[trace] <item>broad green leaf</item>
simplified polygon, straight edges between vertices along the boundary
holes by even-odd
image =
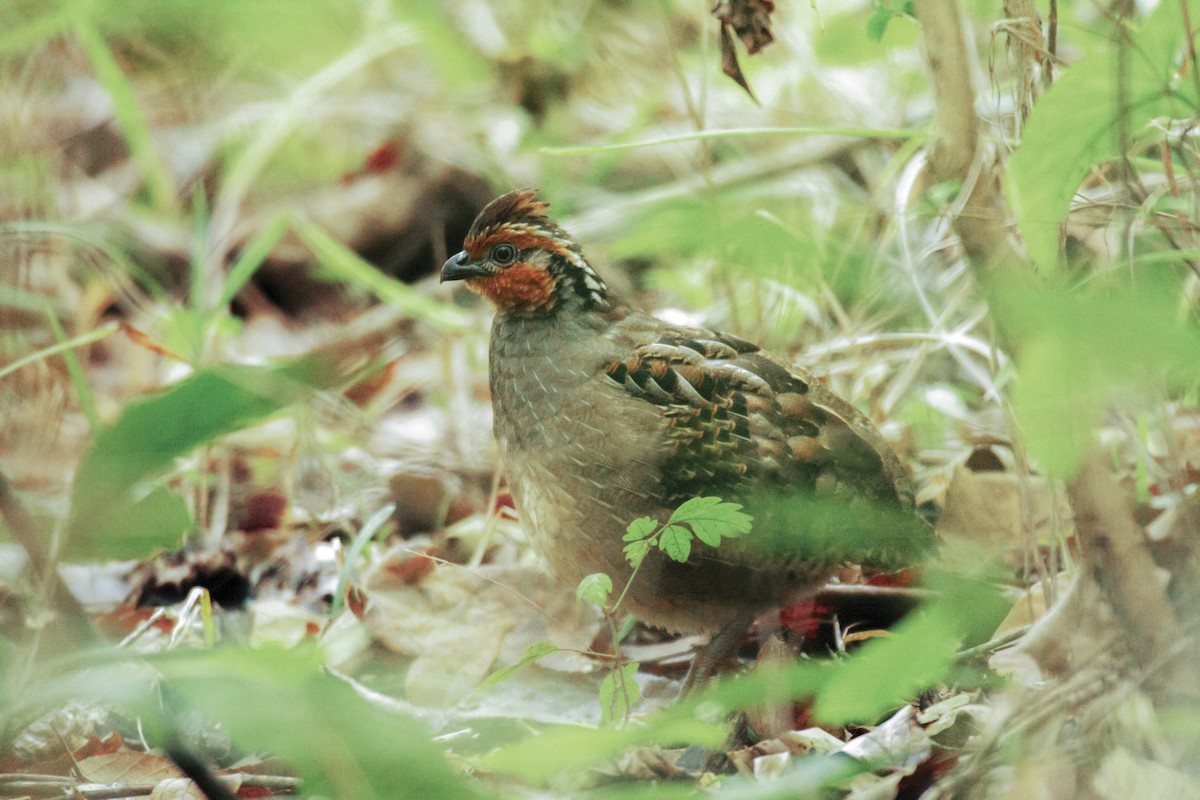
[[[768,693],[778,697],[779,686],[784,686],[789,697],[797,698],[814,694],[834,670],[828,663],[806,661],[780,668],[757,669],[744,675],[719,679],[663,710],[639,719],[635,727],[590,729],[572,726],[561,726],[504,746],[484,757],[483,762],[489,768],[518,775],[533,781],[544,781],[555,775],[607,762],[629,747],[654,743],[678,746],[692,744],[707,748],[720,747],[726,740],[729,714],[761,704]]]
[[[754,533],[742,541],[745,548],[766,558],[782,560],[798,559],[833,565],[845,561],[883,569],[898,569],[919,563],[935,550],[935,538],[929,526],[910,510],[895,503],[873,502],[862,499],[850,503],[839,497],[815,497],[807,493],[785,495],[773,490],[763,490],[747,498],[747,504],[755,510]]]
[[[1118,130],[1117,54],[1115,45],[1083,58],[1066,71],[1033,108],[1021,143],[1009,163],[1007,190],[1031,259],[1042,271],[1056,269],[1060,225],[1081,182],[1096,165],[1120,156]],[[1136,136],[1153,120],[1160,117],[1188,118],[1195,115],[1197,98],[1191,95],[1190,79],[1182,79],[1175,67],[1175,57],[1186,41],[1179,1],[1160,3],[1134,32],[1129,64],[1129,131]],[[1200,0],[1187,0],[1193,20],[1200,14]]]
[[[421,722],[365,701],[350,686],[321,672],[319,654],[314,646],[287,650],[227,649],[187,654],[178,660],[169,658],[153,661],[164,676],[165,695],[218,721],[242,750],[268,749],[296,767],[305,781],[305,792],[315,796],[369,798],[419,797],[424,798],[466,798],[478,796],[448,764],[441,750],[430,741]]]
[[[610,723],[619,722],[627,719],[633,708],[640,699],[640,688],[634,679],[639,666],[638,662],[631,662],[609,671],[602,682],[599,692],[601,707],[602,722]]]
[[[554,776],[609,761],[629,747],[663,741],[712,748],[720,747],[727,737],[726,724],[700,719],[693,715],[667,712],[636,726],[591,728],[572,726],[562,726],[501,747],[482,758],[482,763],[490,769],[517,775],[532,781],[544,781]]]
[[[127,501],[114,506],[106,513],[95,514],[87,520],[86,534],[72,539],[68,552],[71,557],[80,559],[101,558],[112,559],[144,557],[158,549],[179,547],[187,534],[194,528],[194,521],[183,498],[166,488],[158,485],[139,497],[136,492],[130,493]]]
[[[868,646],[839,661],[805,660],[782,666],[764,665],[741,675],[719,678],[664,710],[639,718],[637,727],[589,729],[563,726],[502,747],[482,759],[487,767],[537,781],[611,760],[626,748],[642,744],[720,746],[724,739],[724,721],[735,712],[787,698],[832,695],[825,709],[828,714],[865,719],[874,716],[886,698],[898,706],[915,690],[944,678],[959,640],[968,645],[983,641],[1005,614],[1008,605],[993,587],[978,583],[935,574],[930,585],[939,594],[923,618],[903,623],[899,631],[912,630],[905,635],[903,652],[891,654],[905,657],[916,651],[919,663],[911,668],[886,661],[886,655],[873,654]],[[919,654],[926,635],[937,652],[930,658]],[[878,682],[878,690],[861,682],[867,677]],[[851,761],[840,757],[835,762],[844,765]],[[788,792],[776,796],[809,796]],[[866,695],[856,706],[857,695]],[[863,658],[871,663],[858,666]]]
[[[603,573],[595,573],[585,576],[579,583],[575,592],[578,599],[601,606],[607,606],[609,596],[613,588],[612,578]]]
[[[880,60],[891,60],[888,51],[906,47],[916,47],[920,40],[920,30],[914,18],[902,16],[883,4],[879,4],[872,10],[865,8],[847,13],[822,14],[821,30],[813,31],[812,43],[822,64],[830,66],[857,66]],[[883,43],[883,33],[887,31],[887,41]]]
[[[657,530],[658,526],[658,522],[650,517],[642,517],[635,520],[627,526],[627,532],[623,537],[623,541],[629,542],[647,538]]]
[[[690,554],[693,535],[691,531],[681,525],[673,524],[668,524],[663,530],[659,540],[659,548],[665,552],[672,559],[679,562],[686,562]]]
[[[1014,410],[1027,444],[1043,469],[1065,479],[1074,472],[1107,405],[1166,379],[1180,384],[1194,378],[1196,354],[1200,352],[1200,330],[1177,320],[1178,297],[1169,282],[1156,287],[1148,274],[1134,287],[1122,283],[1104,290],[1074,291],[1046,286],[997,285],[990,302],[1000,328],[1018,345],[1016,365],[1020,379],[1013,391]]]
[[[549,642],[541,641],[532,644],[528,647],[519,661],[497,670],[488,676],[474,690],[478,692],[505,681],[522,668],[544,656],[559,651],[558,647]]]
[[[892,635],[873,639],[863,645],[853,658],[840,665],[817,698],[813,711],[821,721],[833,723],[855,722],[868,723],[890,710],[910,701],[922,690],[938,683],[947,672],[959,647],[958,635],[947,613],[923,613],[898,625]]]
[[[68,554],[73,557],[129,557],[147,554],[147,546],[167,547],[176,545],[180,534],[178,504],[164,503],[162,495],[144,495],[145,483],[158,477],[179,457],[220,436],[258,422],[304,396],[309,388],[295,377],[315,378],[300,361],[282,367],[224,366],[201,370],[164,391],[129,403],[115,423],[100,432],[82,458],[74,480],[68,530]],[[144,497],[154,497],[153,507],[164,513],[164,524],[128,531],[128,536],[118,534],[132,520],[149,524]]]
[[[404,797],[441,799],[478,797],[477,791],[449,766],[442,750],[431,741],[422,722],[364,699],[349,685],[323,671],[320,650],[313,642],[292,649],[223,647],[215,650],[178,651],[136,660],[100,660],[74,672],[58,673],[37,684],[34,696],[25,698],[33,708],[54,707],[67,699],[93,699],[108,705],[120,705],[139,720],[139,728],[153,745],[161,747],[171,730],[191,729],[197,716],[220,726],[242,752],[269,751],[296,769],[304,782],[305,794],[316,797],[391,798]]]
[[[931,576],[930,587],[936,592],[935,599],[894,626],[891,636],[873,639],[833,668],[817,695],[813,711],[820,720],[831,723],[870,722],[911,700],[922,690],[936,685],[945,679],[961,646],[974,644],[986,639],[1005,615],[1010,604],[992,585],[945,574]]]

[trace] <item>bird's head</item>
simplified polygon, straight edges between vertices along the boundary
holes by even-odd
[[[441,270],[441,281],[465,280],[467,286],[490,300],[499,312],[530,316],[551,315],[567,308],[604,311],[610,308],[606,285],[586,261],[577,242],[546,215],[550,204],[538,200],[534,190],[518,190],[498,197],[486,206],[473,223],[464,241],[464,249],[446,261]]]

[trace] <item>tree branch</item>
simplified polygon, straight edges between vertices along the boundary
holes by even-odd
[[[999,267],[1009,267],[1025,262],[1009,241],[1007,230],[1008,213],[989,165],[984,164],[980,146],[981,123],[974,106],[975,92],[972,77],[979,71],[974,55],[968,48],[957,0],[915,0],[914,11],[923,31],[924,53],[935,100],[935,133],[927,152],[932,183],[960,181],[965,198],[954,220],[955,229],[972,266],[983,276]]]

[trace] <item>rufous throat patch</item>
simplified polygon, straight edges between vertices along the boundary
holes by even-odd
[[[519,263],[490,276],[469,279],[465,282],[469,288],[481,294],[488,299],[499,309],[517,309],[530,310],[549,305],[553,299],[553,278],[546,270],[526,263]]]

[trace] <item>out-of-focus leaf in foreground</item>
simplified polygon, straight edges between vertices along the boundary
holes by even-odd
[[[225,365],[201,370],[163,391],[128,404],[116,422],[99,432],[80,464],[73,485],[69,532],[68,555],[75,557],[110,557],[144,556],[150,548],[174,545],[191,523],[181,499],[162,488],[148,485],[172,464],[175,459],[216,438],[258,422],[304,396],[314,385],[320,386],[330,378],[314,372],[310,363],[299,361],[280,367]]]
[[[322,673],[320,651],[314,646],[285,651],[266,647],[262,650],[228,649],[168,654],[135,664],[119,662],[94,667],[48,687],[52,693],[120,703],[141,716],[150,737],[165,735],[163,726],[186,710],[199,710],[209,723],[220,723],[239,747],[273,752],[299,771],[308,796],[371,798],[468,798],[477,796],[451,768],[417,721],[370,705],[346,685]],[[167,709],[165,717],[159,701],[160,693]]]
[[[813,713],[824,722],[868,722],[910,700],[921,690],[937,684],[945,678],[959,649],[986,639],[1007,613],[1009,605],[990,585],[944,575],[933,581],[937,597],[924,608],[899,623],[888,636],[872,639],[836,668],[817,696]]]
[[[1054,270],[1058,259],[1059,227],[1081,182],[1095,165],[1121,156],[1118,121],[1122,110],[1118,107],[1117,70],[1118,55],[1116,45],[1081,59],[1062,75],[1033,108],[1020,145],[1009,163],[1008,192],[1030,256],[1041,270]],[[1127,129],[1136,136],[1158,117],[1188,118],[1197,113],[1193,79],[1177,67],[1176,56],[1187,43],[1181,10],[1187,7],[1193,20],[1200,16],[1200,1],[1161,3],[1133,34],[1128,65]]]
[[[959,647],[985,640],[1004,616],[1009,605],[991,586],[942,574],[931,583],[936,595],[926,606],[896,628],[893,636],[869,644],[842,660],[800,661],[786,666],[766,665],[745,674],[721,678],[663,711],[640,718],[637,724],[617,729],[562,726],[500,748],[484,758],[487,767],[537,782],[609,761],[628,748],[641,745],[718,747],[724,740],[726,727],[722,722],[730,713],[792,698],[816,697],[815,710],[822,722],[873,722],[887,711],[910,701],[920,690],[945,681]],[[817,765],[844,764],[847,760],[813,756],[797,768],[810,778],[796,779],[805,791],[816,791],[835,775],[845,778],[844,773]],[[800,789],[789,783],[791,793],[779,796],[795,796]]]
[[[1168,284],[1157,288],[1149,275],[1139,286],[1117,286],[1108,291],[1074,291],[1016,284],[995,287],[991,305],[1001,329],[1016,344],[1019,381],[1013,392],[1014,409],[1029,447],[1047,473],[1065,477],[1074,473],[1108,404],[1173,379],[1194,380],[1196,359],[1200,349],[1200,330],[1178,320],[1178,297]]]

